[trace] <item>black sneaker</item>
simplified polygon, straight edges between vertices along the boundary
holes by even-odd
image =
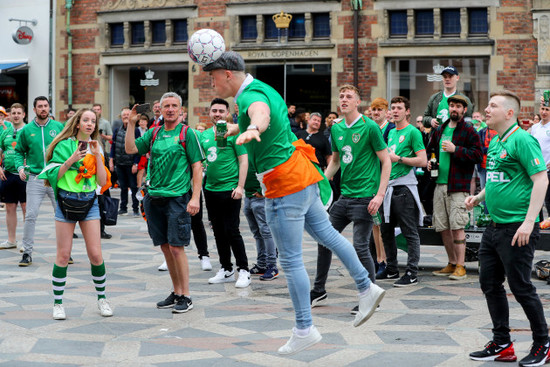
[[[473,352],[469,354],[470,359],[480,361],[492,361],[509,362],[513,362],[517,360],[513,347],[513,343],[509,343],[503,347],[502,347],[491,340],[486,344],[484,349],[479,351]]]
[[[178,299],[178,296],[175,295],[174,292],[170,292],[172,293],[164,300],[157,303],[157,308],[161,309],[168,308],[173,308],[176,303]]]
[[[258,275],[260,276],[265,274],[266,270],[266,268],[260,268],[256,263],[249,271],[251,275]]]
[[[519,361],[519,366],[526,367],[542,366],[550,359],[550,355],[549,357],[550,350],[549,346],[546,346],[542,344],[536,344],[534,343],[531,348],[530,354]]]
[[[393,273],[389,272],[386,266],[386,268],[381,272],[378,272],[376,275],[375,279],[378,280],[385,280],[398,279],[399,277],[399,272]]]
[[[105,232],[102,232],[101,234],[101,238],[104,239],[111,239],[112,237],[112,235]]]
[[[74,261],[71,255],[68,261],[68,264],[74,264]]]
[[[327,297],[328,297],[326,292],[317,292],[311,289],[310,294],[310,298],[311,306],[312,308],[320,305],[326,301]]]
[[[127,215],[127,210],[121,210],[123,209],[119,210],[118,215]]]
[[[24,253],[20,262],[19,261],[19,266],[22,267],[26,267],[31,265],[32,263],[32,259],[30,255],[25,253],[25,255]]]
[[[266,270],[264,274],[259,277],[260,280],[263,281],[270,281],[275,279],[278,277],[279,273],[277,268],[273,266],[269,266]]]
[[[418,280],[416,275],[413,276],[411,272],[410,271],[406,271],[405,275],[404,275],[393,284],[394,287],[403,287],[412,286],[418,284]]]
[[[180,296],[177,300],[177,301],[173,308],[172,313],[183,313],[187,312],[192,309],[193,309],[193,305],[191,299],[185,296]]]
[[[73,233],[73,239],[75,239],[79,238],[77,234],[75,233]]]

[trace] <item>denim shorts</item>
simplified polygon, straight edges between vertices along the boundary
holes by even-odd
[[[58,188],[58,196],[62,198],[67,198],[82,200],[88,200],[95,196],[95,191],[87,192],[81,192],[79,193],[66,191]],[[100,220],[100,212],[99,210],[98,199],[96,198],[93,205],[90,209],[86,217],[83,221],[96,220]],[[64,217],[58,202],[57,201],[55,212],[55,220],[66,223],[76,223],[76,221],[68,220]]]
[[[191,196],[188,193],[182,196],[166,198],[166,202],[159,204],[153,204],[149,194],[146,195],[143,202],[146,215],[149,234],[155,247],[165,244],[176,247],[189,246],[191,235],[191,217],[187,210],[187,205]]]

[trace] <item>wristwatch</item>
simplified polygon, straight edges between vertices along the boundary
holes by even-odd
[[[247,130],[258,130],[256,131],[260,132],[258,126],[254,124],[250,124],[247,128]]]
[[[401,155],[398,160],[398,163],[403,163],[403,158]]]

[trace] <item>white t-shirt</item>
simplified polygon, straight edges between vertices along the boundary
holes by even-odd
[[[532,126],[531,131],[531,135],[535,137],[538,141],[540,145],[545,163],[548,165],[550,162],[550,122],[543,125],[542,122],[540,122]]]

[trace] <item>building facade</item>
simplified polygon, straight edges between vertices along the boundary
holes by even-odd
[[[57,114],[61,114],[70,104],[74,109],[101,102],[106,118],[115,119],[121,108],[158,99],[166,91],[179,92],[188,108],[190,125],[207,120],[208,104],[214,96],[209,76],[187,56],[187,39],[195,30],[211,27],[224,36],[227,48],[240,52],[246,61],[249,72],[277,89],[287,102],[310,111],[328,112],[336,109],[338,86],[345,83],[357,84],[366,106],[373,98],[403,95],[411,99],[413,116],[423,113],[429,96],[442,88],[439,72],[445,65],[454,64],[460,71],[459,89],[468,95],[480,111],[486,107],[490,91],[505,88],[518,92],[522,99],[522,112],[526,117],[534,113],[538,99],[550,78],[550,0],[462,0],[458,2],[427,0],[363,0],[361,9],[354,9],[354,1],[344,0],[290,1],[268,0],[80,0],[75,2],[57,0],[56,16],[55,93]],[[290,19],[288,28],[277,28],[273,17]]]

